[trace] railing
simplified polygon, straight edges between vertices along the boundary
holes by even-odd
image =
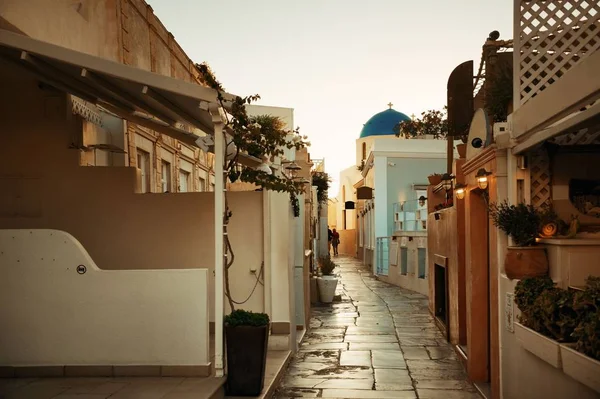
[[[391,237],[377,237],[376,240],[376,275],[382,275],[387,276],[389,271],[389,249]]]
[[[426,225],[427,221],[427,201],[425,200],[421,206],[418,200],[412,200],[393,204],[393,219],[395,231],[426,231],[427,227]]]

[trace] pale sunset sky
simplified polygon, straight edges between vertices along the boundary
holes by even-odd
[[[468,60],[473,60],[477,69],[481,56],[481,47],[490,31],[499,30],[501,39],[512,39],[513,0],[271,0],[148,0],[154,11],[191,59],[199,63],[207,61],[228,92],[242,96],[259,93],[262,99],[256,104],[294,108],[294,122],[311,141],[311,158],[325,158],[326,171],[334,178],[329,197],[337,196],[339,172],[355,163],[355,143],[365,122],[373,115],[388,108],[386,103],[393,102],[393,108],[410,116],[429,109],[441,109],[446,103],[446,87],[448,76],[457,65]]]

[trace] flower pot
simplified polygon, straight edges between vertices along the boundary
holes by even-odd
[[[459,158],[463,159],[466,158],[466,153],[467,147],[465,143],[460,143],[462,144],[457,144],[456,148],[459,155]]]
[[[442,181],[441,177],[443,177],[440,175],[429,175],[428,178],[430,185],[435,186],[437,186]]]
[[[560,350],[561,354],[563,371],[572,378],[579,382],[600,393],[600,362],[574,349],[572,344],[568,344],[566,345],[560,345]]]
[[[558,342],[542,335],[527,327],[526,327],[519,323],[515,323],[515,335],[517,340],[524,349],[556,368],[561,369],[561,357],[560,346]]]
[[[225,326],[227,353],[227,375],[226,388],[227,396],[259,396],[263,390],[265,373],[269,330],[268,326],[252,327],[254,326],[236,326],[238,327]]]
[[[319,289],[320,301],[324,303],[331,303],[333,300],[338,281],[335,276],[326,275],[318,278],[317,283]]]
[[[545,248],[537,246],[532,246],[530,247],[508,247],[505,262],[505,273],[509,279],[522,279],[532,277],[545,276],[548,272],[548,260],[546,254]]]

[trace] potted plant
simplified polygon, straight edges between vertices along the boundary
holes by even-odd
[[[267,352],[270,320],[267,314],[248,311],[238,309],[224,317],[227,352],[227,375],[226,390],[228,396],[259,396],[263,391]]]
[[[333,275],[333,271],[337,265],[333,262],[329,256],[325,256],[320,258],[319,263],[319,267],[322,274],[317,281],[320,297],[320,301],[324,303],[331,303],[333,300],[338,281],[336,277]]]
[[[428,178],[430,185],[435,186],[441,183],[442,177],[442,175],[438,173],[435,173],[430,175],[429,174]]]
[[[563,360],[563,371],[569,376],[593,389],[597,392],[600,392],[600,277],[595,277],[591,276],[587,278],[585,288],[575,294],[573,302],[573,308],[580,316],[579,323],[572,334],[576,341],[576,345],[561,345],[561,356]]]
[[[508,278],[513,279],[521,279],[529,277],[534,277],[546,275],[548,271],[548,260],[546,255],[545,248],[536,246],[536,239],[539,235],[540,223],[540,214],[532,205],[528,205],[521,203],[517,205],[510,205],[505,201],[499,204],[492,204],[490,208],[490,215],[495,226],[499,228],[512,238],[515,245],[507,247],[507,254],[505,260],[505,272]]]

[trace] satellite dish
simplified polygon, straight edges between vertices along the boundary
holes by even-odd
[[[481,108],[476,110],[470,125],[469,133],[467,143],[467,147],[466,160],[471,159],[479,153],[492,142],[492,137],[491,128],[488,117],[484,109]]]

